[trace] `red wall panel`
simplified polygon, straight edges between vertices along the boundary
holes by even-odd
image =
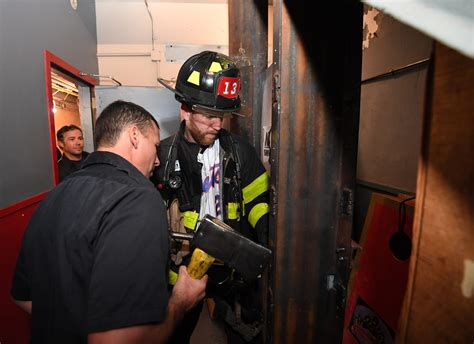
[[[0,216],[0,274],[1,278],[0,289],[0,343],[5,344],[25,344],[29,342],[30,325],[29,322],[29,315],[17,307],[10,299],[10,291],[12,276],[15,267],[16,259],[18,254],[22,236],[26,226],[33,212],[37,206],[40,200],[35,200],[35,202],[10,212],[4,210]]]
[[[396,258],[390,247],[390,240],[397,231],[399,226],[403,226],[403,230],[411,239],[414,208],[414,200],[406,202],[406,211],[404,220],[400,221],[400,203],[405,200],[407,196],[397,197],[373,193],[371,203],[367,215],[361,241],[362,248],[356,259],[357,268],[352,273],[346,309],[343,339],[343,344],[365,343],[382,343],[386,344],[394,343],[398,326],[398,322],[408,278],[409,259],[402,261]]]

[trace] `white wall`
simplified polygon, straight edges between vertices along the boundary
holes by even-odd
[[[175,78],[180,67],[186,58],[199,51],[207,49],[217,50],[228,54],[228,2],[195,3],[183,2],[148,2],[153,22],[153,31],[151,19],[144,1],[116,1],[96,0],[99,75],[112,76],[124,85],[135,86],[158,86],[157,77],[168,79]],[[104,78],[99,81],[101,85],[114,84],[109,80]]]
[[[174,97],[173,93],[164,88],[150,87],[139,87],[123,86],[119,87],[101,86],[95,87],[96,97],[96,101],[97,113],[100,114],[105,107],[116,100],[120,100],[131,101],[143,107],[151,113],[159,123],[160,129],[160,135],[161,141],[174,133],[178,130],[180,120],[179,113],[179,106]]]

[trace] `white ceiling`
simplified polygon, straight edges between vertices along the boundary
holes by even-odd
[[[229,1],[225,0],[148,0],[148,3],[226,3]],[[125,3],[130,2],[134,3],[139,2],[144,2],[144,0],[96,0],[96,3]]]
[[[205,28],[209,26],[210,13],[222,13],[222,7],[227,8],[227,0],[148,0],[148,8],[144,0],[96,0],[96,16],[98,45],[149,45],[152,40],[152,20],[153,18],[153,32],[155,41],[165,40],[170,43],[187,43],[179,41],[181,35],[192,34],[197,41],[204,40],[199,43],[207,43],[205,37]],[[197,27],[203,28],[202,34],[197,36],[195,31]],[[217,23],[222,22],[223,18],[214,18],[213,22]],[[188,27],[194,27],[194,32],[186,33]],[[151,13],[151,19],[148,9]]]
[[[99,74],[112,76],[125,85],[158,86],[157,77],[171,79],[175,77],[184,59],[199,51],[207,49],[228,52],[229,27],[228,20],[228,6],[227,1],[171,1],[137,0],[96,0],[97,45],[97,54],[99,62]]]

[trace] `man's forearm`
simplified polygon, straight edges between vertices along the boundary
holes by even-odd
[[[29,314],[31,314],[32,306],[32,301],[23,301],[17,300],[12,297],[11,298],[12,300],[16,305]]]
[[[117,344],[140,343],[148,342],[153,343],[166,343],[167,340],[171,335],[174,329],[184,316],[185,310],[183,309],[171,299],[170,299],[165,320],[157,324],[152,324],[133,326],[106,331],[93,333],[89,334],[88,339],[88,344],[102,344],[113,343]]]
[[[165,320],[157,324],[151,324],[127,327],[108,331],[89,334],[88,341],[91,344],[105,344],[112,343],[116,344],[141,343],[165,343],[172,333],[175,328],[184,316],[185,312],[194,307],[205,295],[205,290],[207,282],[207,275],[200,280],[194,280],[188,274],[185,266],[181,266],[179,272],[179,276],[169,300]]]
[[[171,335],[179,323],[183,318],[186,311],[182,306],[183,305],[176,303],[173,297],[172,297],[169,302],[167,309],[167,313],[164,321],[158,324],[154,325],[152,332],[149,338],[158,341],[158,343],[165,343]]]

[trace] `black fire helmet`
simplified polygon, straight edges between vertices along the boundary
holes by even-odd
[[[216,116],[223,116],[226,114],[232,114],[239,115],[240,105],[239,90],[240,92],[240,81],[239,70],[233,60],[229,57],[221,53],[209,51],[205,51],[190,57],[185,61],[179,71],[175,88],[169,85],[163,79],[157,79],[161,84],[175,93],[175,98],[180,102],[186,105],[194,111],[210,114]]]

